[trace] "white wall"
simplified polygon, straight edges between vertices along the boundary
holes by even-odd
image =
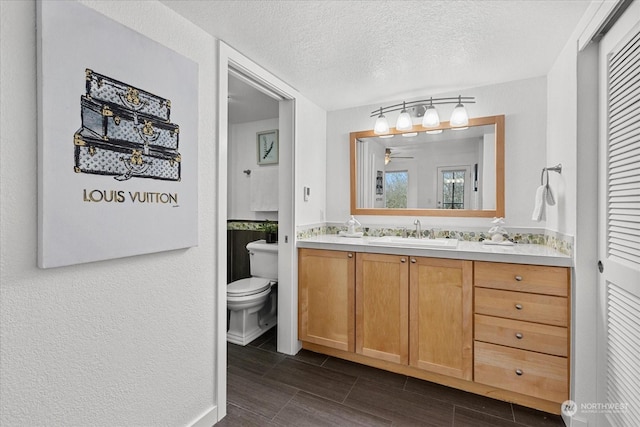
[[[595,43],[578,53],[578,39],[599,7],[595,1],[587,11],[554,64],[548,75],[548,91],[549,105],[547,147],[547,161],[551,164],[560,162],[563,166],[562,175],[554,174],[550,176],[551,187],[557,190],[558,207],[547,218],[548,229],[575,236],[574,247],[574,267],[572,277],[572,348],[571,397],[577,404],[597,402],[596,386],[597,372],[597,277],[597,242],[598,128],[598,47]],[[596,414],[577,412],[571,425],[577,426],[596,425]]]
[[[476,104],[466,105],[470,117],[505,114],[505,194],[507,227],[544,227],[544,224],[531,221],[535,191],[539,184],[541,167],[546,166],[546,131],[547,97],[546,76],[462,90],[460,94],[476,97]],[[370,112],[381,105],[370,105],[348,109],[328,112],[327,144],[327,196],[327,222],[345,222],[349,215],[349,133],[373,128],[374,118],[369,118]],[[467,227],[490,227],[488,219],[426,217],[421,219],[425,226],[457,225]],[[406,217],[360,216],[359,221],[364,224],[387,224],[412,225],[414,218]],[[458,92],[450,93],[417,95],[415,99],[423,99],[430,96],[458,96]],[[439,112],[442,118],[448,118],[454,106],[443,106]],[[388,120],[396,120],[393,114]],[[395,102],[384,102],[387,106]]]
[[[250,210],[250,180],[255,178],[255,174],[247,176],[243,171],[248,169],[253,172],[260,169],[272,169],[279,170],[279,165],[258,165],[256,151],[256,132],[278,129],[278,118],[230,125],[228,151],[229,155],[228,178],[228,218],[246,220],[278,220],[278,212],[258,212]],[[277,187],[274,192],[277,198]]]
[[[327,176],[326,164],[335,161],[331,156],[327,157],[327,112],[302,96],[296,99],[296,114],[295,191],[294,196],[296,208],[296,225],[305,225],[321,223],[326,220],[327,205],[333,203],[332,199],[327,200],[326,188]],[[310,197],[306,203],[303,199],[303,187],[310,187]]]
[[[1,267],[0,272],[0,424],[8,426],[57,425],[183,425],[192,423],[204,415],[211,426],[215,412],[215,269],[215,173],[216,143],[210,136],[216,134],[215,80],[215,40],[158,2],[89,2],[90,6],[199,63],[199,217],[199,246],[194,248],[46,270],[36,268],[37,239],[36,100],[36,7],[34,1],[1,2],[0,121],[0,242]]]
[[[549,167],[562,162],[562,174],[549,173],[549,182],[558,203],[551,209],[547,209],[547,229],[561,232],[571,235],[575,235],[576,227],[576,217],[575,212],[576,204],[575,179],[577,166],[576,162],[577,114],[577,45],[575,41],[565,46],[548,75],[548,90],[547,153],[547,160]]]
[[[280,107],[281,126],[287,134],[292,130],[295,135],[295,145],[293,155],[295,165],[293,171],[280,175],[281,191],[285,188],[283,182],[293,179],[293,201],[290,210],[279,213],[280,223],[293,225],[292,229],[279,227],[279,258],[278,331],[278,351],[288,354],[296,354],[302,346],[298,338],[298,321],[297,252],[295,247],[296,237],[288,234],[290,229],[294,231],[297,226],[323,223],[325,219],[326,203],[325,183],[326,145],[326,112],[300,94],[292,90],[291,94],[295,97],[295,101],[281,102]],[[310,187],[310,199],[305,202],[303,196],[303,187]],[[295,119],[290,127],[286,119],[293,110]],[[283,277],[282,272],[290,273]]]

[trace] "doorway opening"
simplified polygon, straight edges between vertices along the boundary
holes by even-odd
[[[216,302],[216,340],[215,383],[218,421],[226,415],[227,359],[227,220],[229,216],[229,202],[231,195],[228,187],[230,150],[229,139],[231,130],[229,124],[229,83],[230,75],[277,101],[278,107],[278,172],[276,177],[278,200],[277,217],[278,225],[277,267],[278,285],[277,312],[277,351],[287,354],[295,354],[301,346],[297,338],[297,293],[296,282],[297,268],[295,246],[295,226],[293,189],[295,184],[294,161],[295,134],[294,129],[297,91],[289,86],[220,40],[218,54],[219,61],[218,74],[218,134],[215,143],[218,151],[217,208]],[[242,169],[243,175],[245,170],[258,168],[256,131],[251,140],[251,151],[256,167]],[[261,222],[265,219],[264,214],[258,213]],[[276,163],[263,163],[265,168]]]
[[[243,346],[263,335],[277,325],[277,258],[278,246],[276,233],[278,222],[279,129],[279,102],[283,99],[279,95],[264,91],[258,84],[234,68],[230,68],[228,77],[227,198],[227,307],[228,311],[227,342]]]

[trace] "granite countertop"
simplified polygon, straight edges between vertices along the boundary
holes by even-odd
[[[378,238],[376,237],[353,238],[335,235],[324,235],[297,240],[297,248],[304,248],[390,254],[398,255],[456,259],[538,265],[568,267],[573,267],[573,260],[571,256],[562,253],[548,246],[531,244],[515,244],[511,246],[486,245],[480,242],[475,242],[459,240],[456,249],[444,248],[420,248],[372,245],[370,241]]]

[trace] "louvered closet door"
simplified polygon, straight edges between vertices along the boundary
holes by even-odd
[[[603,268],[599,283],[598,386],[598,406],[590,408],[598,412],[598,426],[640,426],[640,1],[635,1],[600,42],[601,97],[603,104],[601,111],[599,213],[599,258]]]

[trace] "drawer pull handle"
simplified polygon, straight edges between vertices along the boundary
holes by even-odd
[[[515,280],[517,281],[521,281],[523,280],[522,276],[517,275],[516,277],[515,275]]]
[[[524,307],[520,304],[515,304],[515,308],[518,310],[522,310],[523,308]]]
[[[521,376],[523,375],[523,371],[520,369],[516,369],[515,371],[516,375]]]
[[[523,338],[523,334],[519,332],[518,331],[515,335],[515,336],[517,339],[521,339]]]
[[[353,258],[353,254],[351,253],[349,253],[348,256],[348,258]]]
[[[418,261],[414,258],[412,258],[411,261],[411,263],[415,263]]]
[[[401,258],[400,261],[401,263],[405,263],[406,261],[406,259],[405,258]]]

